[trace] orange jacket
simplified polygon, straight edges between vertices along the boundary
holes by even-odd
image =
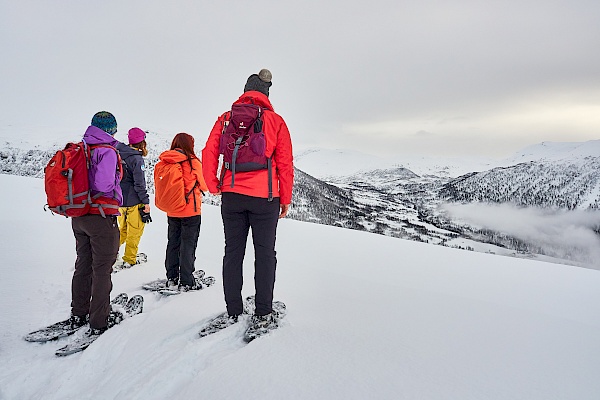
[[[247,91],[233,104],[246,103],[251,103],[264,107],[263,120],[263,131],[266,137],[266,157],[272,157],[272,169],[273,197],[280,197],[280,204],[291,204],[294,175],[292,148],[290,134],[283,118],[274,112],[268,97],[258,91]],[[268,171],[264,170],[244,172],[237,172],[235,176],[235,183],[232,189],[231,184],[231,172],[227,170],[223,179],[223,185],[219,188],[223,192],[233,192],[254,197],[268,198]],[[202,151],[203,173],[206,178],[209,192],[218,193],[219,177],[217,173],[219,162],[219,144],[224,122],[228,111],[218,118],[209,135],[205,147]]]
[[[196,158],[191,158],[191,167],[189,161],[187,160],[186,155],[176,150],[168,150],[160,154],[159,160],[169,163],[181,163],[182,167],[185,192],[188,193],[197,181],[198,185],[194,191],[194,198],[191,198],[184,210],[176,213],[166,213],[170,217],[187,217],[199,215],[201,214],[202,191],[207,191],[208,189],[202,173],[202,163]]]

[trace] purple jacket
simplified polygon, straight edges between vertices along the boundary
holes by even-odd
[[[106,148],[101,147],[92,150],[91,160],[91,164],[89,172],[89,180],[92,197],[101,191],[106,196],[118,200],[119,204],[122,204],[122,193],[120,185],[120,177],[117,165],[118,160],[116,151]],[[112,136],[101,129],[94,126],[89,126],[83,136],[83,140],[87,145],[105,144],[116,147],[119,142]]]

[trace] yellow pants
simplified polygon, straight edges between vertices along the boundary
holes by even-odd
[[[142,222],[139,210],[139,204],[131,207],[122,207],[119,209],[121,214],[118,218],[118,222],[120,230],[120,245],[126,243],[125,251],[122,260],[132,265],[136,264],[136,256],[138,252],[139,243],[145,227],[145,224]]]

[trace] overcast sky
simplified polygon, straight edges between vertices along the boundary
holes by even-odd
[[[0,130],[23,137],[69,130],[83,133],[95,111],[108,110],[117,116],[120,135],[133,126],[169,133],[189,132],[203,144],[215,120],[241,94],[247,77],[265,67],[273,72],[270,100],[289,125],[296,151],[309,147],[347,148],[379,155],[478,155],[504,157],[530,144],[546,141],[584,141],[600,138],[600,0],[415,1],[351,0],[260,1],[238,0],[216,1],[88,0],[0,0]]]

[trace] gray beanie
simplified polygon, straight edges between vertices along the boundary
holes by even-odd
[[[270,71],[266,69],[262,69],[258,74],[254,74],[249,77],[244,88],[244,92],[251,91],[258,91],[264,94],[268,97],[269,95],[269,89],[272,84],[271,79],[272,79],[272,75]]]

